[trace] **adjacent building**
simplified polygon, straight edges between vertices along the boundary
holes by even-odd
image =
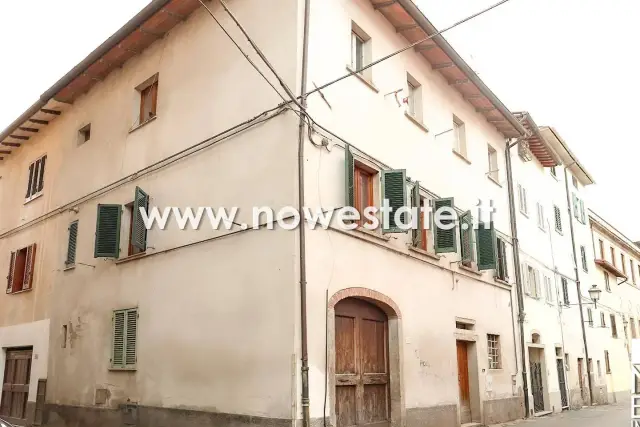
[[[0,415],[20,425],[81,426],[143,425],[314,425],[457,426],[470,423],[493,424],[533,415],[589,403],[588,372],[600,404],[624,397],[624,315],[634,336],[640,329],[640,302],[611,276],[640,278],[640,250],[586,208],[581,189],[594,182],[553,128],[538,127],[528,113],[512,113],[468,66],[411,0],[283,0],[276,3],[234,0],[228,6],[279,75],[279,82],[253,50],[220,3],[194,0],[155,0],[53,86],[0,135],[0,269],[8,272],[6,294],[0,297],[0,362],[4,364]],[[287,230],[253,214],[253,207],[299,207],[303,195],[304,206],[333,213],[347,206],[360,213],[389,199],[394,207],[453,208],[461,220],[447,230],[426,213],[418,218],[429,229],[403,231],[397,222],[369,231],[365,217],[348,230],[333,222],[326,227]],[[181,228],[177,217],[147,230],[139,208],[238,207],[238,214],[228,227]],[[587,325],[588,358],[585,351],[578,297],[583,296],[585,317],[615,314],[620,338],[611,338]],[[611,291],[591,310],[587,287],[607,288],[593,277],[610,280]],[[596,235],[615,248],[615,263],[598,256]],[[286,95],[283,85],[304,96],[306,115]],[[375,60],[410,44],[415,48],[363,70]],[[351,71],[351,77],[317,90],[322,84]],[[240,52],[209,14],[213,14],[244,52]],[[518,231],[520,251],[513,253],[513,227]],[[516,217],[510,216],[510,190],[516,203]],[[611,299],[618,294],[632,305],[625,307]],[[522,287],[524,306],[518,306],[518,287]],[[514,187],[508,187],[510,163]]]

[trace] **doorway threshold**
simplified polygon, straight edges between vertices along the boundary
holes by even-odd
[[[482,427],[483,425],[483,424],[475,422],[470,422],[472,423],[466,423],[461,425],[461,427]]]
[[[534,417],[541,417],[546,416],[552,414],[552,411],[541,411],[533,414]]]

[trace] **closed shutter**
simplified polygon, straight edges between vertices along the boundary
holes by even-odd
[[[147,246],[147,229],[144,223],[140,208],[144,208],[145,212],[148,212],[149,197],[143,190],[136,186],[132,216],[131,245],[144,252]]]
[[[122,205],[104,204],[99,204],[97,211],[97,220],[94,253],[94,257],[118,258],[119,254],[120,226],[122,209]]]
[[[539,278],[540,276],[539,270],[534,270],[535,280],[535,291],[536,295],[534,295],[538,298],[540,298],[542,294],[541,291],[541,282]]]
[[[508,269],[507,264],[508,264],[506,252],[506,243],[498,237],[496,241],[497,245],[497,256],[498,256],[496,277],[502,280],[508,280]]]
[[[126,314],[126,310],[121,310],[113,312],[113,333],[112,354],[111,365],[115,368],[124,368],[125,352],[125,332]]]
[[[382,178],[383,199],[388,200],[390,211],[385,214],[389,215],[388,222],[388,227],[386,227],[387,222],[383,222],[383,233],[397,233],[406,232],[401,227],[401,223],[406,223],[406,213],[402,213],[400,217],[396,219],[396,212],[401,208],[406,206],[406,171],[402,169],[400,170],[386,170],[381,172]]]
[[[29,167],[29,175],[27,191],[25,197],[26,198],[30,197],[32,193],[32,186],[34,178],[34,173],[35,163],[32,163]]]
[[[40,161],[39,175],[38,180],[38,185],[37,192],[39,192],[43,190],[44,180],[45,167],[47,156],[45,155]]]
[[[479,223],[478,228],[476,232],[477,236],[477,256],[478,270],[486,270],[495,269],[497,261],[496,250],[496,235],[493,222],[487,223]]]
[[[16,254],[15,252],[11,252],[9,267],[9,269],[7,279],[7,286],[6,293],[12,293],[13,289],[14,273],[15,266]]]
[[[352,154],[350,145],[347,144],[345,147],[345,206],[354,207],[355,205],[354,183],[355,179],[354,176],[355,166],[353,154]]]
[[[36,244],[31,244],[27,249],[26,254],[26,258],[22,290],[27,290],[32,288],[33,277],[34,273],[35,263],[36,248]]]
[[[473,251],[473,219],[471,213],[471,211],[467,211],[460,216],[460,237],[461,255],[461,259],[464,264],[468,264],[474,262]]]
[[[455,219],[453,215],[445,214],[441,214],[440,210],[445,207],[453,209],[454,205],[454,199],[452,198],[434,199],[434,227],[435,253],[448,253],[457,252],[457,245],[455,225]]]
[[[528,270],[527,265],[523,263],[522,265],[521,263],[521,278],[524,289],[526,294],[530,295],[531,294],[530,285],[528,278]]]
[[[555,227],[558,232],[562,232],[562,228],[561,213],[560,209],[558,206],[554,206],[555,226]]]
[[[67,252],[67,257],[65,263],[68,267],[75,264],[77,244],[78,226],[78,221],[75,221],[70,224],[69,229],[68,247]]]
[[[113,335],[111,364],[112,368],[119,369],[134,369],[137,361],[137,340],[138,318],[138,309],[125,309],[123,310],[117,310],[113,312]]]
[[[584,271],[586,272],[588,271],[587,266],[586,251],[584,246],[581,246],[580,248],[581,254],[582,266]]]
[[[576,219],[579,219],[579,208],[578,199],[574,192],[572,195],[573,207],[573,214]]]
[[[415,221],[416,227],[412,229],[412,242],[413,246],[418,247],[422,247],[422,231],[424,226],[423,221],[421,210],[420,183],[416,181],[413,187],[411,195],[411,204],[412,208],[415,208],[415,213],[417,216],[417,220]]]
[[[584,208],[584,201],[582,200],[579,201],[580,207],[580,212],[581,222],[584,224],[586,224],[586,220]]]

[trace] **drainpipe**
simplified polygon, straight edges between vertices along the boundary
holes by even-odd
[[[302,385],[301,396],[303,427],[310,427],[309,373],[308,354],[307,307],[306,250],[305,231],[306,225],[304,219],[299,226],[299,239],[300,301],[301,343],[301,381]],[[301,69],[300,104],[303,109],[300,114],[298,138],[298,211],[302,213],[305,204],[304,193],[304,162],[305,124],[304,115],[307,104],[308,45],[309,35],[310,0],[304,0],[304,13],[302,59]]]
[[[575,273],[579,307],[580,311],[580,318],[583,341],[584,348],[587,367],[587,376],[589,392],[590,404],[591,406],[593,403],[593,394],[591,374],[589,371],[589,357],[586,334],[582,301],[582,296],[580,284],[579,271],[577,259],[576,246],[573,222],[573,218],[571,210],[571,201],[568,182],[567,168],[572,165],[568,165],[564,167],[565,188],[569,218],[570,232]]]
[[[518,307],[518,320],[520,339],[521,358],[524,400],[525,410],[525,418],[529,418],[528,382],[526,360],[526,351],[524,335],[524,321],[525,317],[523,293],[520,265],[519,248],[519,244],[517,232],[515,203],[513,189],[513,182],[512,167],[510,149],[521,140],[517,139],[511,143],[508,139],[505,151],[506,168],[510,222],[510,226],[512,238],[513,255],[514,269]]]

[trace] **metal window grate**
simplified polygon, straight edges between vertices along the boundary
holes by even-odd
[[[499,335],[489,334],[487,335],[488,343],[488,355],[489,369],[501,369],[500,346]]]

